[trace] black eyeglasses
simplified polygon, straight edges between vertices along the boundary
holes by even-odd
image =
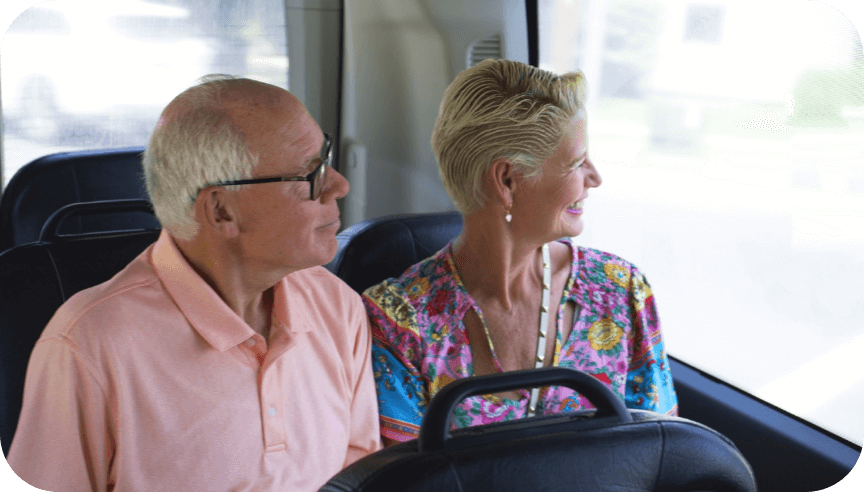
[[[214,182],[208,183],[201,187],[191,201],[194,201],[200,191],[208,187],[215,186],[241,185],[262,183],[281,182],[289,181],[294,182],[301,182],[305,181],[310,183],[310,200],[317,200],[320,196],[326,183],[327,169],[332,165],[332,142],[329,136],[325,133],[322,147],[320,155],[320,164],[310,173],[305,176],[282,176]]]

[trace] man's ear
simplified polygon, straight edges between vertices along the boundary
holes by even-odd
[[[207,227],[217,234],[227,239],[236,237],[239,233],[238,218],[236,209],[233,198],[223,188],[210,188],[200,193],[196,201],[196,209],[203,227]]]
[[[497,199],[505,209],[512,206],[517,186],[517,181],[514,166],[507,160],[503,158],[499,158],[492,162],[486,174],[487,183],[490,187],[489,190],[492,197]]]

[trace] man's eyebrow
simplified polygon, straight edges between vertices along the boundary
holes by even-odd
[[[316,153],[305,160],[303,164],[304,168],[308,168],[310,172],[317,166],[318,162],[322,157],[320,148]],[[325,133],[323,136],[322,146],[328,137]]]
[[[313,171],[317,165],[316,161],[320,159],[320,155],[316,154],[304,160],[301,166],[297,172],[307,174]]]

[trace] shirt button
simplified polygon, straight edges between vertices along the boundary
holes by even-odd
[[[256,343],[254,338],[248,338],[244,343],[249,347],[253,347]]]
[[[275,417],[277,413],[277,411],[275,407],[270,407],[269,412],[269,416],[271,417]]]

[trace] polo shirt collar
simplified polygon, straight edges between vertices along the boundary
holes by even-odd
[[[300,333],[312,331],[313,323],[309,316],[309,307],[301,300],[304,296],[298,295],[294,292],[299,288],[294,278],[301,275],[303,271],[290,274],[282,279],[274,288],[273,324],[271,330],[280,329],[288,333]]]
[[[151,262],[157,274],[167,291],[191,326],[211,345],[219,351],[224,351],[235,346],[253,336],[256,332],[226,304],[214,289],[195,271],[182,254],[168,233],[163,229],[152,251]],[[306,310],[289,296],[290,287],[284,277],[274,288],[273,325],[271,329],[294,333],[310,331],[312,327],[306,314]]]

